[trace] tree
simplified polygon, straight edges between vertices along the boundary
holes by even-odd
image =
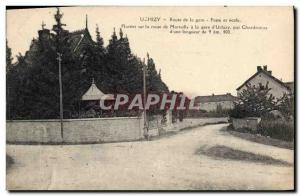
[[[27,72],[27,66],[25,62],[25,57],[18,53],[17,58],[17,63],[9,69],[7,70],[6,75],[6,83],[7,81],[6,90],[6,103],[7,119],[18,118],[24,114],[24,102],[23,95],[24,89],[26,82]]]
[[[14,107],[12,117],[17,118],[21,117],[27,119],[54,118],[59,118],[59,87],[58,68],[57,53],[62,53],[62,77],[64,101],[64,110],[66,114],[66,117],[70,117],[80,97],[78,90],[80,86],[80,70],[77,62],[72,54],[69,39],[68,32],[62,28],[63,25],[60,20],[62,15],[58,10],[55,16],[57,22],[52,29],[57,33],[52,35],[52,37],[48,39],[33,39],[30,49],[25,56],[19,56],[16,67],[8,75],[8,83],[11,89],[10,94],[9,105]]]
[[[246,85],[246,89],[243,90],[239,96],[234,108],[230,113],[230,116],[235,118],[252,117],[261,117],[276,109],[277,107],[277,103],[274,96],[268,92],[272,89],[268,87],[268,82],[264,87],[261,83],[259,86],[252,85],[254,86],[248,85]]]
[[[8,45],[7,39],[6,41],[6,73],[11,69],[12,65],[12,59],[13,61],[11,49]]]
[[[168,92],[168,88],[167,87],[163,82],[161,79],[160,72],[158,75],[155,65],[154,60],[151,58],[150,57],[148,53],[147,56],[147,91],[150,92],[162,93],[163,92]]]
[[[290,95],[284,94],[284,96],[278,100],[278,104],[277,108],[281,113],[284,117],[285,119],[289,120],[294,118],[294,108],[295,110],[294,95],[292,94]]]
[[[120,38],[118,39],[116,35],[115,30],[114,31],[107,47],[107,65],[108,73],[110,76],[110,80],[113,85],[112,92],[115,93],[140,93],[142,89],[142,85],[135,85],[138,83],[142,83],[141,63],[131,52],[129,44],[128,38],[123,36],[122,30],[120,28]]]
[[[98,49],[104,52],[104,48],[103,46],[104,44],[103,39],[100,35],[99,28],[97,24],[96,29],[96,44]]]
[[[127,36],[124,36],[120,28],[119,39],[114,31],[107,47],[103,47],[103,40],[100,34],[98,26],[96,29],[96,42],[89,40],[83,43],[75,53],[74,51],[72,34],[62,27],[67,26],[61,22],[62,15],[58,9],[54,16],[56,22],[52,29],[55,33],[50,33],[50,30],[42,28],[39,32],[39,39],[33,38],[31,42],[30,49],[23,55],[19,54],[17,57],[17,62],[7,70],[7,105],[8,119],[26,119],[59,118],[59,85],[57,53],[62,55],[61,65],[62,69],[64,116],[66,118],[72,117],[72,114],[77,113],[79,108],[78,104],[83,94],[89,87],[93,77],[97,86],[105,93],[125,93],[130,94],[141,93],[143,89],[143,63],[137,56],[132,54]],[[161,86],[166,89],[166,85],[162,82],[153,62],[150,66],[149,86],[152,86],[153,92],[161,92]],[[6,45],[7,49],[7,65],[11,65],[11,49]],[[85,29],[86,36],[89,36],[88,30]]]

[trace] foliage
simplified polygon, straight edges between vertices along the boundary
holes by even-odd
[[[99,51],[103,53],[105,52],[104,43],[103,39],[100,34],[98,25],[97,24],[96,31],[96,42],[98,50],[101,50]]]
[[[268,136],[272,138],[290,141],[294,141],[294,122],[292,117],[294,114],[294,96],[285,94],[282,98],[275,100],[274,96],[269,93],[270,89],[267,82],[265,86],[261,85],[257,87],[248,85],[246,89],[239,95],[239,99],[237,103],[235,103],[235,107],[230,114],[230,116],[235,118],[254,117],[261,117],[262,119],[258,126],[258,130],[254,132],[252,130],[251,133],[260,134],[264,136]],[[279,117],[276,115],[276,111],[283,115],[284,118]]]
[[[152,58],[151,59],[148,53],[147,55],[147,90],[148,92],[152,92],[159,93],[168,91],[168,87],[162,82],[160,73],[157,73],[154,61]]]
[[[53,27],[55,33],[51,33],[48,37],[41,37],[32,40],[30,48],[25,54],[17,56],[17,63],[7,71],[7,119],[26,119],[59,118],[59,95],[58,68],[57,53],[62,53],[63,104],[64,102],[64,117],[69,118],[73,116],[80,116],[79,105],[81,97],[89,87],[93,77],[97,86],[105,93],[124,93],[129,94],[142,93],[143,63],[139,58],[132,54],[127,36],[123,36],[122,30],[120,30],[119,39],[114,31],[107,47],[103,46],[103,39],[100,35],[99,28],[96,29],[96,41],[91,44],[85,44],[76,52],[72,51],[71,38],[71,34],[66,30],[62,28],[65,25],[60,22],[59,14],[55,15],[56,23]],[[149,91],[158,92],[166,92],[169,90],[156,71],[153,59],[148,59],[148,68],[147,85]],[[7,45],[7,68],[11,63],[11,50]]]
[[[6,73],[11,69],[12,65],[12,59],[13,61],[11,49],[8,45],[7,39],[6,41]]]
[[[277,110],[281,112],[285,119],[289,120],[294,118],[294,112],[295,108],[294,99],[294,95],[290,95],[284,94],[284,96],[278,100],[278,103]]]
[[[238,101],[235,104],[235,105],[234,109],[230,112],[230,116],[235,118],[252,117],[260,117],[276,109],[276,105],[277,103],[274,96],[268,92],[272,89],[268,87],[268,82],[265,86],[261,85],[257,86],[246,85],[246,89],[244,89],[238,97]]]
[[[281,119],[273,120],[263,119],[259,124],[257,133],[258,133],[264,136],[269,136],[272,138],[279,139],[287,141],[294,141],[294,121],[288,121]]]

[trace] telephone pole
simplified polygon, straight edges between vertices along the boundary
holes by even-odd
[[[62,58],[61,48],[63,36],[62,33],[64,31],[62,27],[63,26],[67,26],[61,22],[61,17],[62,19],[63,15],[60,11],[59,7],[57,7],[57,11],[54,17],[56,21],[56,23],[57,24],[53,25],[53,31],[57,32],[56,33],[57,39],[57,48],[58,54],[57,52],[58,57],[57,57],[59,68],[59,82],[60,100],[60,115],[61,133],[61,137],[63,141],[63,100],[62,81],[62,71],[61,64]]]
[[[62,55],[61,53],[57,53],[58,57],[57,57],[59,68],[59,82],[60,98],[60,116],[61,132],[61,137],[63,141],[63,99],[62,84],[62,75],[61,66],[61,62],[62,58],[61,60]]]
[[[144,104],[143,108],[144,114],[144,133],[146,138],[149,139],[148,130],[147,117],[145,105],[146,105],[146,68],[145,59],[143,59],[143,100]]]

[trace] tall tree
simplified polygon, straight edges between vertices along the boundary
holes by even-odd
[[[158,75],[155,65],[154,60],[151,58],[150,57],[148,53],[147,54],[147,90],[150,92],[162,93],[163,92],[168,92],[168,88],[167,87],[163,82],[161,79],[160,72]]]
[[[67,118],[78,111],[77,105],[81,97],[91,84],[92,78],[94,78],[97,86],[105,93],[142,93],[143,63],[137,56],[132,54],[127,36],[125,37],[121,28],[118,37],[114,31],[107,47],[103,47],[103,40],[100,35],[99,28],[96,29],[96,42],[86,42],[80,46],[80,50],[75,54],[73,49],[72,34],[62,27],[67,26],[61,22],[62,15],[58,9],[54,17],[56,22],[52,30],[56,33],[50,33],[50,30],[43,28],[39,32],[39,39],[33,39],[31,43],[30,48],[24,55],[18,55],[16,64],[9,69],[7,73],[7,103],[9,118],[20,118],[24,119],[45,118],[59,118],[59,85],[57,53],[62,53],[62,59],[61,63],[62,69],[63,96],[64,108],[64,117]],[[159,92],[167,88],[157,73],[152,58],[149,62],[149,85],[153,90],[153,92]],[[11,65],[11,51],[7,45],[7,63]],[[86,27],[85,33],[89,33]]]
[[[104,45],[103,38],[101,37],[98,25],[96,27],[96,44],[98,49],[104,51]]]
[[[25,57],[20,54],[18,55],[17,56],[17,63],[8,70],[6,74],[6,93],[7,119],[12,119],[21,118],[25,116],[26,116],[25,113],[26,109],[24,107],[24,99],[23,93],[25,89],[27,75],[28,73],[27,66],[25,62]]]
[[[6,41],[6,71],[7,73],[10,68],[11,70],[12,64],[12,59],[13,61],[11,49],[8,45],[7,39]]]
[[[66,114],[65,117],[70,117],[79,98],[79,95],[77,91],[79,86],[79,77],[80,71],[72,53],[70,48],[68,32],[63,29],[64,24],[61,23],[62,14],[57,10],[55,17],[57,23],[54,25],[53,30],[56,32],[51,39],[43,39],[33,40],[31,50],[23,57],[18,59],[18,71],[25,69],[25,76],[24,81],[20,80],[19,88],[22,87],[20,96],[24,102],[18,102],[18,108],[16,110],[25,118],[29,118],[33,119],[40,118],[59,118],[59,86],[57,53],[62,53],[62,77],[64,101],[64,110]]]

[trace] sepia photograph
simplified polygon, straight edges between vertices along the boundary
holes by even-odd
[[[11,191],[148,191],[295,191],[295,79],[295,10],[293,6],[91,6],[22,7],[6,6],[6,190]]]

